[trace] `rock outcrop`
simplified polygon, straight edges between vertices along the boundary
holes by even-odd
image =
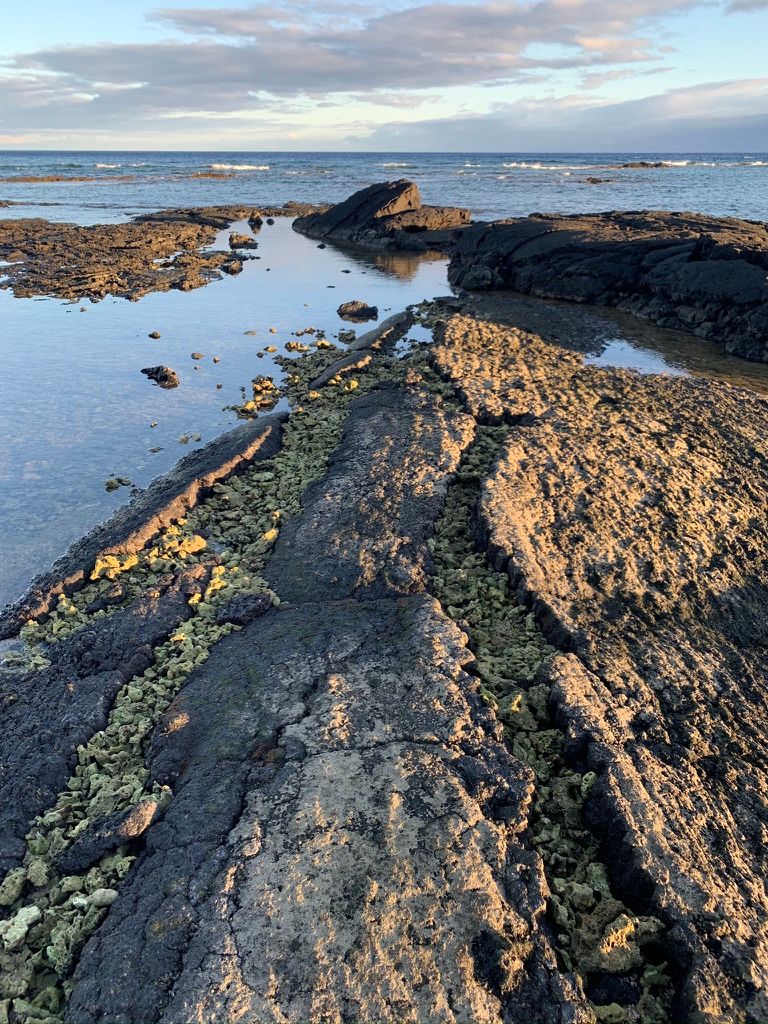
[[[471,212],[465,208],[422,206],[419,188],[415,183],[402,179],[397,181],[371,185],[322,213],[298,217],[294,222],[294,229],[308,237],[377,248],[426,249],[431,245],[436,248],[446,244],[452,229],[470,224]]]
[[[617,892],[670,927],[659,953],[674,964],[682,982],[678,1020],[756,1023],[768,1019],[767,867],[766,850],[768,743],[766,616],[768,609],[768,547],[762,527],[768,479],[764,442],[768,413],[764,398],[711,381],[648,376],[584,366],[580,357],[520,331],[457,316],[435,354],[443,373],[462,389],[473,415],[513,423],[481,498],[478,529],[491,554],[562,652],[540,674],[538,681],[550,687],[552,710],[566,732],[566,758],[598,776],[586,804],[587,817],[602,840]]]
[[[420,388],[418,378],[411,387],[393,383],[353,402],[342,442],[325,475],[304,493],[304,512],[285,525],[265,572],[285,603],[220,642],[170,706],[151,743],[150,776],[175,794],[163,817],[145,832],[145,850],[78,963],[65,1020],[77,1024],[104,1019],[123,1024],[245,1017],[294,1021],[497,1021],[562,1020],[590,1024],[595,1019],[572,975],[559,971],[547,926],[545,888],[538,855],[521,840],[534,774],[505,749],[499,724],[479,698],[477,681],[463,669],[471,660],[463,635],[428,594],[429,534],[462,451],[473,439],[474,419]]]
[[[544,297],[616,306],[666,327],[682,329],[722,343],[728,352],[754,360],[768,361],[768,225],[687,213],[644,212],[566,216],[537,214],[527,218],[473,226],[458,234],[448,276],[454,286],[470,290],[511,289]]]
[[[230,206],[167,210],[140,216],[128,223],[83,225],[52,223],[39,217],[0,221],[0,259],[14,264],[3,269],[2,287],[9,288],[19,297],[50,295],[72,300],[90,299],[96,302],[109,294],[136,300],[149,292],[173,289],[191,290],[220,279],[223,274],[238,274],[242,269],[242,260],[228,247],[225,252],[206,248],[215,240],[217,231],[227,228],[236,220],[248,220],[254,230],[268,212],[285,217],[324,208],[290,203],[277,208]]]

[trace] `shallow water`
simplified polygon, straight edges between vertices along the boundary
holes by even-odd
[[[184,455],[237,423],[236,414],[223,408],[243,401],[240,389],[258,375],[282,376],[269,353],[260,358],[255,353],[273,343],[281,354],[293,331],[312,325],[326,330],[330,340],[339,329],[354,326],[359,335],[375,325],[346,325],[334,312],[340,303],[357,297],[378,306],[381,319],[413,302],[446,293],[446,262],[405,255],[382,257],[345,254],[330,247],[319,251],[317,244],[293,232],[288,219],[279,219],[259,232],[258,260],[246,261],[243,272],[192,292],[153,293],[136,302],[119,299],[73,304],[54,299],[19,299],[0,289],[0,604],[16,595],[35,573],[43,569],[75,539],[131,497],[127,488],[105,492],[105,480],[114,475],[126,477],[142,487]],[[151,384],[139,369],[162,362],[176,369],[182,381],[178,389],[164,390]],[[179,443],[180,435],[200,433],[201,442]],[[193,351],[205,353],[202,361],[191,360]],[[147,337],[154,329],[162,333],[157,341]],[[248,232],[248,225],[237,223],[233,230]]]
[[[292,231],[289,219],[279,219],[259,232],[258,259],[245,261],[243,273],[194,291],[149,294],[136,303],[118,298],[83,304],[43,298],[19,299],[0,288],[0,604],[18,595],[31,578],[64,552],[69,544],[131,497],[127,486],[110,493],[103,487],[108,477],[121,476],[141,487],[171,467],[182,455],[238,423],[236,414],[224,407],[240,403],[254,375],[283,376],[272,355],[256,353],[273,343],[281,354],[294,331],[311,325],[325,330],[331,341],[340,328],[350,328],[335,313],[340,303],[357,297],[379,306],[380,319],[410,304],[448,292],[445,259],[408,254],[362,254],[324,248]],[[505,320],[583,353],[588,362],[655,373],[693,374],[741,385],[768,396],[768,367],[724,355],[715,344],[677,332],[659,329],[622,313],[506,293],[477,300],[503,306]],[[139,369],[162,362],[174,368],[182,379],[179,388],[166,391],[151,384]],[[415,326],[398,346],[400,353],[430,338],[429,331]],[[249,234],[247,222],[236,222],[213,243],[225,248],[230,229]],[[199,434],[202,440],[181,444],[179,437]],[[147,337],[155,329],[162,333],[158,341]],[[204,360],[191,360],[194,351],[203,352]],[[359,336],[372,324],[355,326]]]

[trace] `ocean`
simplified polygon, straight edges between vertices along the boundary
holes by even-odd
[[[419,184],[425,202],[467,206],[479,220],[519,216],[539,211],[569,213],[615,209],[675,209],[768,221],[768,154],[764,153],[526,153],[438,153],[200,152],[44,152],[0,151],[0,199],[22,204],[3,209],[2,217],[37,216],[83,223],[120,220],[137,213],[177,206],[232,204],[279,204],[289,200],[336,202],[371,182],[407,176]],[[60,181],[23,181],[16,178],[64,178]],[[638,163],[665,164],[661,167],[628,167]]]

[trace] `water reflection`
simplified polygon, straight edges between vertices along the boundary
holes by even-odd
[[[278,219],[258,232],[259,246],[244,263],[243,272],[191,292],[151,293],[137,302],[109,298],[99,303],[69,303],[53,298],[20,299],[0,288],[0,540],[0,604],[16,595],[35,573],[49,565],[71,542],[129,498],[127,487],[108,494],[104,485],[109,477],[125,477],[142,487],[194,447],[208,441],[238,421],[226,407],[241,403],[240,387],[258,374],[281,379],[282,371],[274,361],[294,331],[312,325],[325,330],[329,338],[348,327],[335,313],[340,303],[357,298],[378,306],[381,319],[407,305],[446,292],[446,260],[431,261],[413,253],[397,263],[398,272],[384,259],[326,249],[292,231],[289,219]],[[139,369],[163,363],[179,374],[181,386],[168,392],[150,384]],[[250,233],[247,224],[236,224],[220,233],[217,244],[226,249],[230,231]],[[181,444],[179,438],[201,434],[201,441]],[[204,359],[192,360],[192,352],[202,352]]]
[[[716,343],[684,332],[664,329],[617,310],[604,307],[589,307],[557,300],[545,300],[510,292],[499,292],[471,298],[472,307],[479,313],[539,335],[547,340],[584,354],[587,362],[595,365],[624,367],[646,373],[690,374],[746,388],[768,396],[768,365],[751,362],[728,354]]]

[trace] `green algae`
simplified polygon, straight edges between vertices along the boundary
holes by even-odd
[[[220,483],[185,518],[164,529],[140,551],[124,557],[105,555],[96,562],[87,585],[70,597],[63,596],[44,621],[28,623],[23,630],[27,667],[41,667],[54,644],[145,594],[159,594],[191,566],[202,566],[207,576],[189,599],[191,614],[166,641],[155,648],[153,665],[119,691],[106,726],[78,748],[75,771],[52,807],[35,821],[27,837],[27,852],[21,868],[12,870],[0,884],[0,903],[9,913],[0,933],[0,1012],[13,1024],[59,1024],[72,972],[84,943],[103,920],[136,856],[127,843],[105,856],[81,876],[59,876],[55,859],[96,821],[150,799],[166,805],[173,798],[169,789],[152,785],[145,759],[152,730],[192,671],[205,661],[216,641],[239,627],[216,620],[220,606],[239,593],[270,592],[275,606],[280,604],[261,574],[285,519],[301,512],[301,497],[308,484],[322,475],[341,437],[350,400],[387,379],[403,379],[407,367],[383,354],[354,380],[334,378],[322,389],[309,389],[312,379],[337,360],[339,351],[322,346],[296,360],[282,357],[289,374],[282,389],[292,408],[279,453]]]
[[[512,753],[532,768],[536,780],[529,839],[542,858],[550,890],[548,915],[554,931],[560,967],[576,975],[588,995],[594,979],[628,978],[636,997],[629,1003],[592,1004],[597,1020],[606,1024],[668,1024],[671,986],[663,965],[652,964],[647,952],[665,929],[656,918],[637,916],[613,895],[597,843],[583,822],[584,802],[597,777],[592,772],[579,773],[567,767],[562,754],[564,737],[551,718],[549,685],[537,682],[539,666],[556,651],[547,644],[531,613],[513,598],[507,574],[495,572],[475,543],[474,514],[483,483],[511,428],[504,426],[479,426],[475,440],[465,453],[430,544],[433,560],[432,591],[448,615],[468,634],[483,697],[496,710]]]

